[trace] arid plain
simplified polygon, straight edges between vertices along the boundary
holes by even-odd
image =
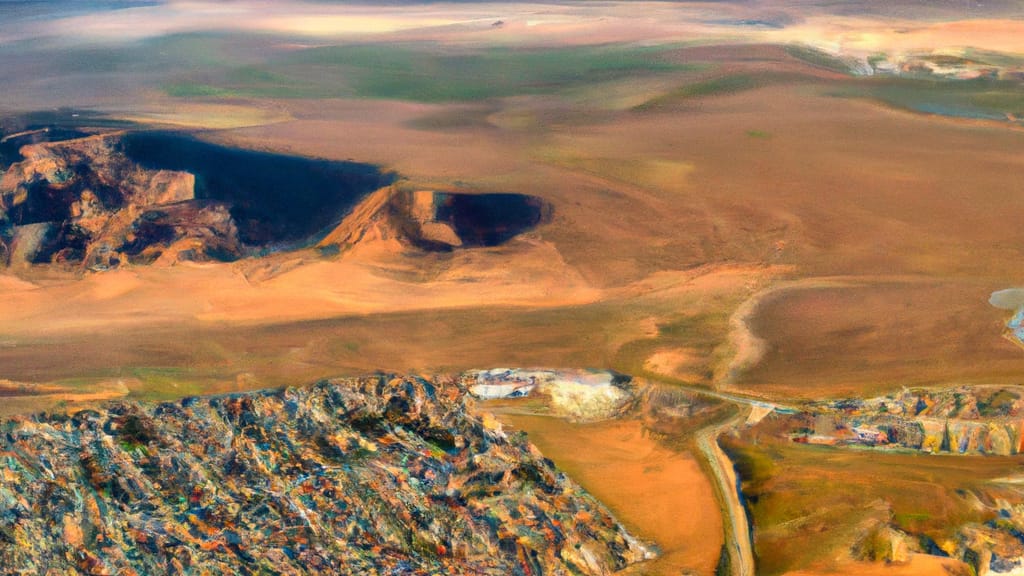
[[[306,383],[325,377],[382,371],[433,374],[502,366],[611,368],[651,383],[738,404],[722,443],[756,502],[747,501],[759,574],[944,574],[972,569],[952,553],[960,524],[991,520],[971,499],[1024,503],[1024,494],[993,481],[1021,474],[1019,456],[887,454],[789,443],[771,415],[754,428],[741,424],[753,401],[792,409],[808,401],[875,397],[907,388],[1021,384],[1024,351],[1002,335],[1010,313],[987,304],[991,292],[1019,285],[1024,233],[1017,215],[1024,207],[1020,77],[1024,70],[1024,16],[1013,2],[980,8],[959,3],[813,3],[765,3],[437,4],[390,6],[297,4],[287,13],[256,3],[143,6],[1,26],[5,114],[14,117],[44,109],[69,122],[73,113],[145,128],[188,130],[209,143],[375,165],[396,175],[395,189],[531,194],[551,204],[550,220],[498,246],[434,252],[417,249],[374,220],[343,223],[364,235],[334,252],[315,245],[227,262],[183,262],[95,271],[76,266],[13,264],[0,275],[0,373],[4,415],[85,406],[105,397],[157,400]],[[611,509],[628,528],[659,545],[665,554],[636,573],[741,571],[718,561],[735,528],[698,434],[713,421],[660,433],[640,416],[598,424],[574,424],[497,409],[508,428],[525,430],[541,450]],[[937,545],[875,562],[854,548],[878,523]],[[955,56],[962,70],[997,70],[979,79],[900,69],[899,64]]]

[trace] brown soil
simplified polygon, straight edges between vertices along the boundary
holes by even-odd
[[[616,518],[641,538],[655,541],[663,554],[658,558],[638,566],[629,574],[676,575],[689,570],[700,575],[714,572],[723,539],[722,521],[712,486],[691,453],[671,451],[643,432],[642,423],[635,419],[586,424],[574,424],[552,417],[503,414],[498,417],[512,430],[525,430],[534,444],[589,492],[610,508]]]
[[[890,281],[864,281],[837,287],[794,286],[767,296],[750,321],[753,332],[768,342],[763,361],[740,378],[737,387],[788,397],[817,398],[824,396],[863,395],[909,386],[969,383],[1017,383],[1024,366],[1024,359],[1019,349],[1001,336],[1005,313],[987,304],[988,294],[1002,284],[975,280],[908,282],[897,279]]]

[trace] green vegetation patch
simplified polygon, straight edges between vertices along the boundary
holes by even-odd
[[[652,110],[662,108],[679,101],[699,97],[738,93],[756,88],[764,84],[759,81],[759,77],[751,74],[737,74],[703,80],[685,85],[664,94],[660,95],[634,107],[638,111]]]
[[[925,512],[920,512],[916,513],[912,512],[904,512],[900,513],[896,513],[893,519],[895,524],[910,530],[912,530],[916,527],[922,527],[927,526],[927,522],[931,520],[932,514]]]
[[[879,52],[871,55],[867,57],[867,63],[872,69],[876,69],[880,65],[888,60],[888,54],[883,52]]]
[[[196,33],[168,34],[167,35],[120,44],[91,46],[69,50],[65,48],[51,48],[41,50],[49,65],[55,74],[107,74],[114,73],[149,74],[159,71],[160,75],[191,72],[215,74],[221,71],[246,64],[260,62],[266,58],[266,50],[258,48],[264,41],[258,36],[254,36],[223,33]]]
[[[1024,91],[1020,82],[988,78],[969,80],[908,78],[877,78],[864,80],[846,86],[831,94],[841,97],[870,98],[894,107],[922,113],[964,118],[1020,121],[1024,116]]]
[[[562,48],[520,49],[497,47],[480,50],[459,49],[430,44],[382,45],[364,44],[317,47],[280,56],[261,65],[250,65],[232,70],[217,80],[180,80],[164,88],[172,95],[274,97],[357,97],[435,102],[474,101],[513,95],[552,93],[567,88],[593,83],[685,69],[686,65],[671,62],[666,56],[669,47],[610,46],[606,45]]]
[[[1000,417],[1010,415],[1015,406],[1016,401],[1020,398],[1017,394],[1007,389],[1001,389],[990,396],[978,398],[977,407],[981,416],[986,417]]]
[[[822,68],[845,74],[851,74],[853,71],[849,64],[845,61],[824,51],[805,45],[790,45],[785,48],[787,54],[804,62],[811,65]]]
[[[1024,59],[1020,55],[976,48],[967,48],[963,53],[964,58],[981,64],[995,66],[1001,68],[1012,68],[1024,65]]]
[[[760,84],[755,76],[743,74],[716,78],[684,86],[673,93],[675,95],[684,97],[707,96],[740,92],[758,87]]]
[[[137,367],[129,370],[129,375],[139,380],[142,385],[140,390],[133,392],[132,396],[139,399],[159,401],[203,394],[210,386],[209,378],[203,378],[187,368],[175,367]]]
[[[659,95],[633,107],[635,111],[648,111],[664,109],[679,103],[698,98],[736,94],[769,86],[787,83],[806,82],[811,78],[803,74],[789,73],[765,72],[763,73],[740,73],[708,78],[683,85],[675,89]]]
[[[447,130],[456,129],[487,128],[492,126],[488,121],[488,116],[498,109],[490,107],[483,108],[477,107],[461,107],[453,110],[446,109],[438,112],[430,113],[408,121],[406,125],[412,128],[420,130]]]
[[[206,84],[187,82],[178,82],[164,85],[164,90],[169,96],[185,98],[198,98],[222,96],[229,94],[227,90]]]

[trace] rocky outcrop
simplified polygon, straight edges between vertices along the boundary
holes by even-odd
[[[0,566],[13,573],[158,574],[608,574],[646,557],[650,553],[626,533],[600,505],[559,472],[520,436],[509,438],[492,419],[470,415],[464,390],[452,382],[378,375],[359,379],[326,381],[313,386],[158,404],[116,403],[103,410],[10,420],[0,430]]]
[[[951,389],[921,390],[904,390],[897,394],[864,400],[850,399],[812,404],[807,414],[793,416],[794,428],[802,428],[793,435],[799,441],[813,440],[824,443],[830,439],[838,443],[850,443],[876,445],[891,445],[931,452],[1008,455],[1021,453],[1024,446],[1024,390],[1013,386],[967,386]],[[797,420],[815,419],[814,428],[797,426]]]
[[[1018,507],[1004,504],[996,507],[998,519],[982,524],[966,524],[958,529],[956,537],[943,543],[942,548],[925,535],[915,537],[887,523],[875,521],[873,525],[861,532],[861,537],[851,548],[852,556],[860,560],[900,564],[908,561],[911,552],[924,553],[954,558],[963,562],[978,576],[1018,575],[1024,573],[1024,536],[1021,512]]]
[[[954,556],[962,560],[973,568],[976,574],[981,576],[1024,573],[1024,543],[1021,530],[1022,526],[1020,511],[1014,513],[1009,509],[1000,510],[1001,519],[982,525],[969,525],[964,527],[960,531]]]
[[[849,399],[811,403],[805,411],[775,417],[769,425],[788,434],[792,441],[836,445],[876,446],[880,449],[910,449],[939,454],[971,454],[1012,455],[1024,452],[1024,389],[1017,386],[962,386],[942,389],[907,389],[886,396],[867,399]],[[903,532],[891,520],[863,528],[859,540],[852,545],[851,552],[859,559],[899,562],[910,550],[956,558],[968,564],[978,576],[1006,574],[1024,574],[1024,507],[1021,503],[1020,477],[990,480],[989,495],[980,495],[967,490],[960,491],[963,497],[972,499],[972,506],[993,519],[983,523],[967,523],[955,526],[956,537],[937,544],[926,535]]]
[[[233,221],[226,204],[196,199],[195,176],[186,172],[146,169],[133,162],[124,154],[121,134],[102,134],[58,142],[45,142],[23,146],[20,152],[24,159],[11,165],[0,180],[0,220],[7,224],[6,244],[10,246],[9,257],[12,262],[46,263],[57,262],[79,263],[92,269],[102,269],[128,263],[149,263],[168,253],[175,259],[236,259],[244,253]]]
[[[910,553],[916,549],[911,539],[907,534],[884,523],[868,520],[872,525],[863,530],[861,538],[854,545],[851,550],[852,555],[855,559],[876,562],[883,562],[891,564],[901,564],[909,561]]]
[[[181,134],[154,132],[112,132],[56,141],[31,141],[20,147],[18,160],[8,165],[0,180],[0,259],[8,264],[70,263],[97,270],[128,264],[169,263],[185,260],[232,260],[269,251],[305,247],[336,224],[372,191],[390,183],[394,177],[370,165],[296,157],[222,146]],[[7,141],[7,145],[34,135],[43,140],[49,132],[41,129]]]

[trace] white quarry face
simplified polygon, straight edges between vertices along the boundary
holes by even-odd
[[[474,396],[483,400],[525,397],[531,395],[545,398],[552,414],[578,421],[588,421],[599,420],[615,416],[635,396],[627,388],[614,384],[615,374],[609,371],[567,370],[538,370],[497,368],[489,370],[472,372],[467,375],[475,382],[469,389]]]

